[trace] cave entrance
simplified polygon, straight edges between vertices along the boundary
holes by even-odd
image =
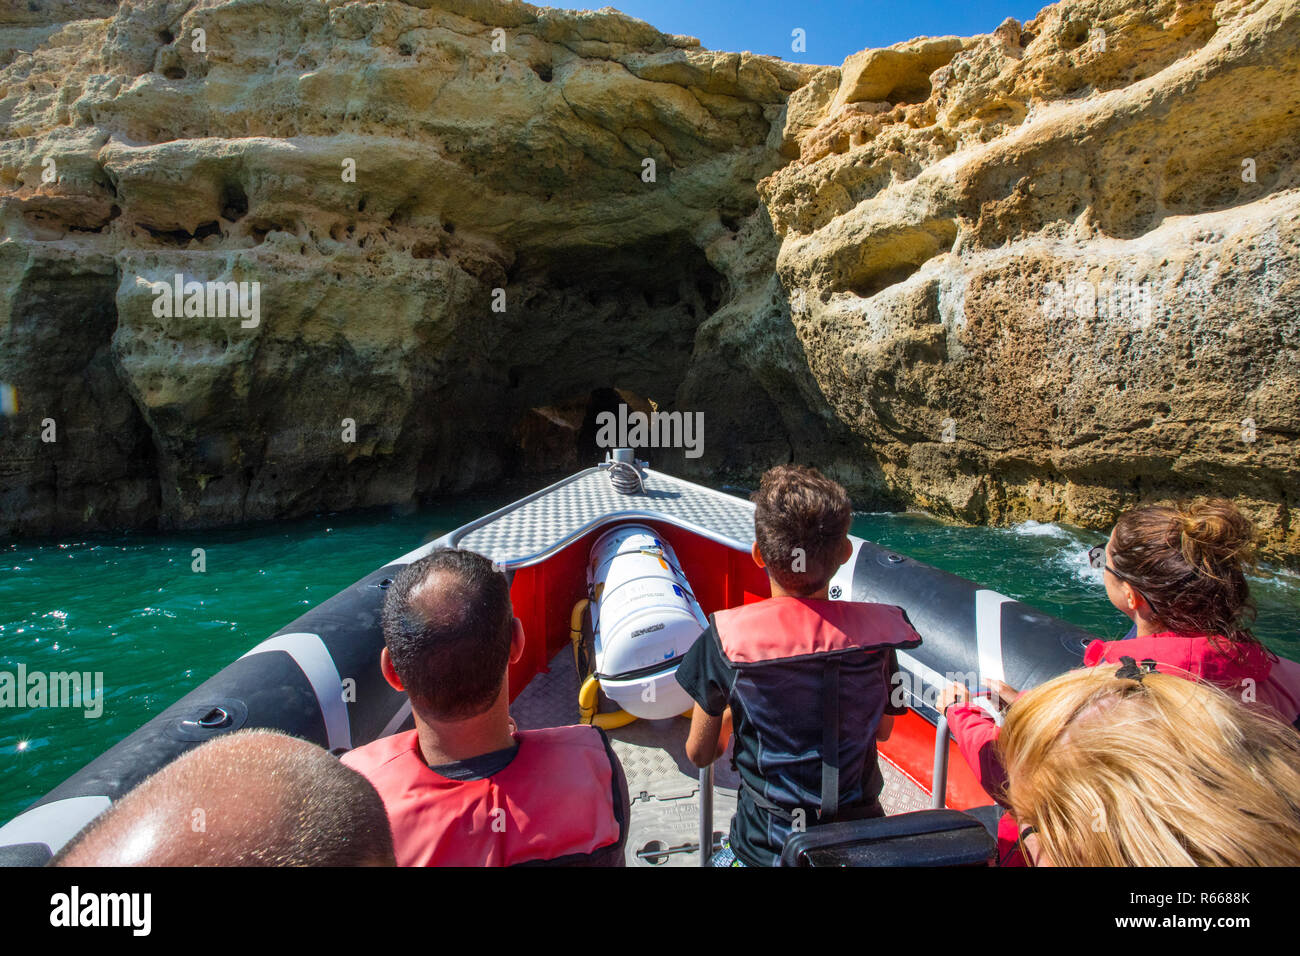
[[[626,389],[602,386],[583,395],[573,396],[526,410],[516,424],[513,433],[516,454],[515,471],[520,474],[570,473],[603,461],[606,449],[597,445],[597,416],[606,411],[618,415],[620,405],[626,405],[629,413],[637,411],[649,415],[659,410],[659,402]]]

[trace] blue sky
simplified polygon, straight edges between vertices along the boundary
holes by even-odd
[[[594,9],[606,4],[651,24],[664,32],[696,36],[707,49],[765,53],[796,62],[839,65],[846,56],[869,47],[882,47],[918,36],[969,35],[993,31],[1008,15],[1025,22],[1049,4],[1049,0],[899,0],[884,3],[879,0],[590,0],[585,4],[553,0],[547,5],[572,9]],[[791,32],[802,27],[806,36],[806,52],[793,52]]]

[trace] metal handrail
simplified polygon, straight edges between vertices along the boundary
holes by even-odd
[[[932,773],[932,784],[931,807],[935,809],[943,809],[946,804],[946,794],[949,752],[948,741],[950,736],[949,725],[946,715],[941,712],[936,726],[935,749]],[[969,702],[981,708],[992,717],[996,724],[1000,727],[1003,721],[1003,716],[987,695],[980,694],[970,697]]]
[[[932,810],[945,808],[949,751],[948,743],[949,735],[949,725],[945,715],[940,714],[936,727],[935,748],[933,760],[931,806]]]
[[[700,799],[699,844],[700,866],[707,867],[712,856],[713,846],[713,764],[699,769]]]

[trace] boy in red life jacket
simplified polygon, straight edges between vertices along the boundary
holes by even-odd
[[[782,465],[766,472],[756,493],[754,561],[768,572],[772,598],[713,614],[709,627],[683,658],[675,677],[696,702],[685,751],[695,765],[705,767],[725,751],[734,726],[734,763],[742,783],[728,843],[711,861],[713,866],[774,866],[789,835],[820,823],[884,815],[878,797],[884,783],[877,762],[876,739],[887,739],[895,712],[888,699],[897,669],[894,648],[914,648],[922,642],[900,607],[828,599],[829,583],[837,568],[851,557],[851,506],[844,488],[809,468]]]
[[[524,636],[521,622],[513,616],[506,579],[487,559],[471,551],[436,550],[399,572],[388,591],[382,617],[385,645],[380,664],[387,682],[410,697],[416,729],[377,740],[345,755],[341,761],[366,776],[382,797],[390,818],[398,866],[504,866],[524,864],[623,866],[629,801],[625,776],[602,730],[587,725],[517,732],[508,711],[507,668],[523,654]]]

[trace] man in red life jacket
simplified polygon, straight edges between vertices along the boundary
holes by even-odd
[[[774,866],[789,834],[820,823],[884,815],[878,799],[883,783],[877,760],[876,740],[888,738],[895,709],[888,700],[897,669],[895,648],[914,648],[922,642],[900,607],[829,599],[829,583],[836,569],[851,557],[851,505],[843,487],[807,467],[781,466],[767,471],[756,494],[754,561],[768,572],[772,598],[718,613],[678,666],[677,679],[696,702],[685,751],[697,766],[706,766],[726,750],[733,723],[735,730],[734,762],[742,784],[727,846],[713,858],[712,866]]]
[[[602,730],[587,725],[517,732],[508,711],[507,667],[521,656],[525,639],[520,621],[513,616],[506,579],[481,555],[461,550],[437,550],[401,571],[390,586],[383,610],[384,647],[380,667],[391,686],[410,695],[416,730],[383,738],[345,754],[342,762],[366,776],[383,798],[391,822],[398,866],[504,866],[526,864],[622,866],[629,798],[624,774]]]

